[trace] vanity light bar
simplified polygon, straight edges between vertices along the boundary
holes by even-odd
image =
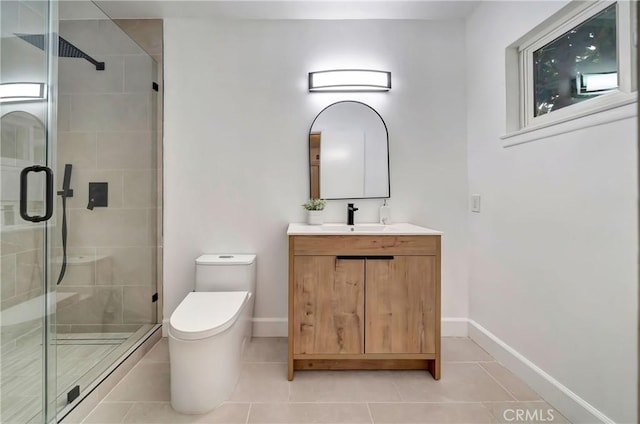
[[[2,83],[0,86],[0,102],[11,102],[26,101],[41,100],[46,97],[46,87],[45,83]]]
[[[344,70],[329,70],[325,71],[309,72],[308,76],[309,86],[309,91],[314,92],[323,91],[327,92],[364,91],[389,91],[391,88],[391,72],[374,70],[346,69]]]

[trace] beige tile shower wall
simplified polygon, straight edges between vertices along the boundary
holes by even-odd
[[[61,59],[59,67],[59,105],[57,175],[63,175],[66,162],[73,165],[71,185],[75,195],[67,201],[68,249],[69,259],[65,278],[60,286],[59,291],[76,293],[75,301],[57,309],[58,331],[129,331],[139,324],[155,322],[155,305],[151,301],[152,294],[156,292],[157,272],[158,157],[157,96],[151,88],[158,75],[158,64],[111,21],[65,21],[60,23],[60,34],[97,60],[105,62],[105,71],[97,71],[88,62],[78,59]],[[108,207],[88,208],[90,182],[105,182],[109,184]],[[60,235],[56,235],[55,258],[62,255]],[[58,210],[58,221],[62,213]]]

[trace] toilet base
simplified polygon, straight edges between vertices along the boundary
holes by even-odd
[[[177,412],[185,414],[203,414],[211,411],[219,406],[230,397],[239,377],[242,363],[243,349],[246,343],[251,321],[248,313],[250,309],[245,302],[244,310],[233,325],[223,332],[204,339],[196,340],[184,340],[174,337],[170,327],[168,331],[171,381],[171,405]]]

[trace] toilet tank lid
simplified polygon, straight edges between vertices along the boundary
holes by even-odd
[[[196,264],[201,265],[248,265],[253,263],[256,258],[256,254],[206,254],[199,256],[196,260]]]

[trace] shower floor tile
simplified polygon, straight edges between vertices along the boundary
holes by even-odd
[[[41,343],[29,343],[9,349],[3,349],[0,373],[0,383],[2,423],[21,424],[39,421],[42,407],[43,364]],[[75,333],[71,334],[58,334],[55,341],[56,349],[56,383],[61,405],[66,404],[66,393],[77,384],[85,375],[126,342],[134,333]]]

